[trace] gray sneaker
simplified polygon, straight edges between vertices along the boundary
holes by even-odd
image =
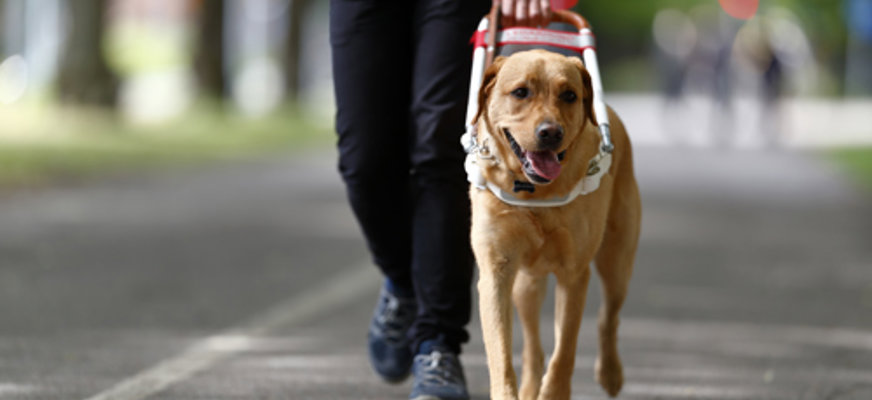
[[[457,355],[445,346],[435,341],[426,341],[421,344],[419,352],[415,357],[412,369],[414,380],[412,391],[410,395],[410,400],[469,400],[463,369]]]
[[[368,339],[368,345],[370,361],[373,368],[384,380],[390,383],[398,383],[406,379],[409,375],[413,359],[410,340],[407,336],[408,331],[415,319],[417,311],[417,305],[414,297],[401,297],[390,292],[386,283],[382,288],[369,328]]]

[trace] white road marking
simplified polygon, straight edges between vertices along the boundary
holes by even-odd
[[[0,395],[7,394],[15,394],[30,393],[35,391],[38,389],[34,386],[25,384],[20,384],[9,382],[0,382]]]
[[[379,274],[370,266],[359,266],[335,278],[301,293],[259,315],[246,323],[199,341],[177,356],[166,360],[86,400],[141,400],[158,393],[236,354],[258,347],[264,337],[282,327],[292,326],[332,308],[343,306],[367,294],[374,294],[379,284]],[[855,329],[725,322],[674,321],[628,317],[624,319],[622,334],[625,340],[634,341],[657,339],[682,343],[674,356],[693,356],[695,362],[721,358],[716,354],[697,354],[695,344],[704,338],[710,349],[713,341],[726,349],[733,349],[725,344],[754,342],[766,344],[788,343],[792,346],[860,351],[872,351],[872,332]],[[790,397],[791,393],[769,386],[767,380],[799,381],[819,377],[820,371],[807,365],[779,369],[777,377],[772,369],[748,368],[740,371],[714,362],[701,364],[693,369],[625,365],[627,374],[642,380],[628,383],[626,393],[630,395],[653,394],[677,398],[753,398],[763,394]],[[271,359],[264,366],[273,369],[291,369],[303,364],[331,369],[340,361],[334,356],[308,356]],[[828,377],[841,382],[867,382],[872,376],[871,370],[839,368]],[[739,390],[731,386],[681,382],[689,378],[711,381],[731,381],[754,382],[754,386]],[[484,353],[473,351],[462,356],[467,367],[486,368]],[[0,394],[36,389],[20,385],[5,385],[0,381]],[[579,356],[576,368],[589,370],[593,364],[593,356]],[[322,375],[306,373],[297,378],[326,383],[333,382]],[[636,359],[643,359],[654,353],[637,350]],[[773,356],[777,359],[789,356],[779,352]],[[362,359],[346,360],[354,364],[363,363]],[[475,335],[480,337],[479,327],[474,325]],[[741,358],[748,358],[750,354],[742,354]],[[584,332],[588,337],[595,332]],[[770,358],[774,354],[762,354]]]
[[[348,303],[363,295],[376,292],[379,284],[379,273],[371,266],[359,265],[322,284],[300,293],[257,316],[248,322],[197,342],[177,356],[161,362],[154,366],[124,380],[104,391],[85,400],[139,400],[144,399],[217,364],[228,357],[251,348],[254,339],[265,335],[281,327],[287,327],[328,310]]]
[[[628,317],[622,319],[621,335],[632,339],[660,338],[687,341],[704,340],[708,343],[716,340],[737,342],[754,341],[761,343],[777,343],[872,352],[872,332],[864,330],[840,327],[823,327],[792,325],[781,325],[743,322],[716,321],[660,320]]]
[[[791,398],[786,394],[782,395],[778,395],[774,393],[769,389],[760,388],[760,389],[737,387],[733,385],[717,386],[709,385],[694,385],[651,383],[628,383],[624,389],[622,394],[629,395],[664,397],[677,399],[681,398],[698,399],[737,399],[772,398]]]

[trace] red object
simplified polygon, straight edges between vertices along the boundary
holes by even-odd
[[[746,20],[754,16],[759,6],[759,0],[719,0],[719,2],[724,11],[734,18]]]
[[[561,10],[567,10],[571,8],[576,5],[578,0],[551,0],[551,5],[552,9]]]
[[[580,33],[572,33],[546,29],[517,27],[519,28],[509,28],[502,30],[502,36],[499,41],[494,44],[498,47],[509,45],[538,46],[549,46],[567,49],[581,54],[585,50],[589,48],[595,48],[592,44],[579,46],[577,36],[588,36],[593,37],[592,32]],[[486,37],[487,31],[476,31],[470,39],[470,43],[477,47],[487,47]]]
[[[487,31],[476,31],[470,39],[470,43],[476,48],[481,47],[486,47],[487,43],[486,42],[486,35]]]

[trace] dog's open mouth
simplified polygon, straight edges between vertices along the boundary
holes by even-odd
[[[561,163],[563,153],[559,154],[553,151],[548,150],[540,151],[528,151],[523,149],[517,142],[511,134],[508,129],[503,129],[504,133],[511,146],[512,149],[521,162],[523,171],[533,183],[546,184],[557,178],[561,171]]]

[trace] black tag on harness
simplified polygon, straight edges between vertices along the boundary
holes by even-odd
[[[531,183],[527,182],[519,181],[514,181],[514,187],[513,189],[515,193],[517,193],[523,191],[527,191],[531,193],[534,193],[535,189],[535,185]]]

